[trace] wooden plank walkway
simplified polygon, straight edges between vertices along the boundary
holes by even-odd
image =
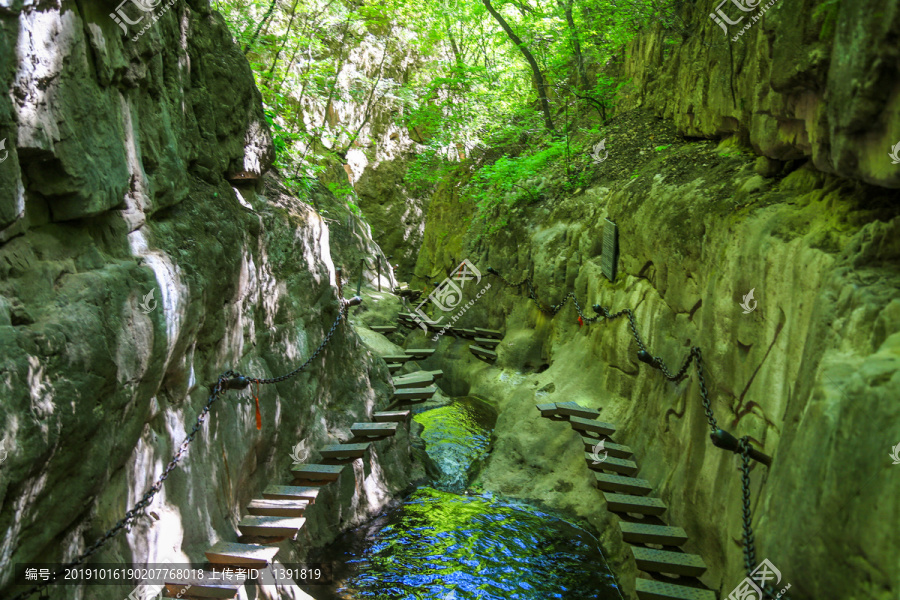
[[[470,345],[469,350],[478,358],[491,363],[495,362],[497,358],[497,354],[492,350],[475,345]]]
[[[650,483],[635,476],[639,469],[632,450],[626,446],[614,443],[610,438],[615,432],[615,425],[596,421],[601,411],[581,406],[574,402],[559,403],[545,403],[536,405],[542,417],[554,420],[568,420],[573,430],[580,433],[586,463],[595,478],[596,486],[602,493],[608,510],[620,515],[619,525],[624,541],[630,545],[637,568],[652,577],[665,579],[667,575],[679,577],[669,582],[647,578],[643,575],[636,580],[635,588],[639,600],[716,600],[716,594],[697,579],[705,573],[707,567],[700,556],[683,552],[679,549],[689,540],[683,528],[668,525],[661,519],[667,508],[661,499],[650,496],[653,489]],[[663,547],[653,549],[650,544]]]
[[[435,381],[433,375],[420,372],[393,378],[392,383],[394,387],[399,389],[404,388],[414,388],[427,386],[432,384]]]
[[[262,493],[262,498],[253,499],[247,507],[247,514],[238,521],[239,538],[237,542],[220,540],[205,552],[209,564],[215,569],[230,568],[236,569],[263,568],[271,565],[280,548],[272,544],[287,540],[294,540],[306,521],[306,514],[315,503],[323,487],[339,479],[344,472],[353,473],[345,464],[293,464],[291,471],[296,485],[268,485]],[[355,437],[348,443],[330,444],[319,450],[323,459],[332,462],[365,459],[373,443],[395,434],[400,424],[409,423],[411,410],[375,412],[372,417],[374,422],[352,424],[350,431]],[[246,578],[238,572],[232,580],[224,581],[220,578],[173,579],[165,582],[165,597],[234,599],[238,596]],[[442,375],[441,371],[414,374],[431,382]],[[402,363],[410,356],[402,355]]]
[[[380,333],[385,335],[396,332],[398,328],[396,325],[383,325],[381,326],[371,326],[370,329],[375,332]]]
[[[483,338],[487,338],[499,340],[502,339],[503,335],[500,331],[481,328],[476,327],[474,330],[475,333]]]
[[[406,401],[411,402],[420,401],[424,401],[432,397],[436,393],[437,389],[436,387],[428,387],[424,388],[413,388],[396,390],[391,398],[398,401]]]

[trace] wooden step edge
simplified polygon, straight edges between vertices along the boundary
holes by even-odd
[[[278,552],[279,548],[252,544],[242,544],[230,542],[220,541],[204,553],[211,564],[218,565],[245,567],[267,567]]]
[[[635,588],[637,595],[640,600],[717,600],[715,592],[708,589],[690,587],[676,584],[641,578],[636,579]]]
[[[623,535],[623,540],[628,543],[633,544],[657,544],[667,546],[680,546],[686,543],[688,538],[683,528],[670,526],[630,522],[619,520],[618,524]]]
[[[641,546],[630,546],[631,550],[638,569],[644,571],[655,572],[696,577],[703,575],[707,571],[707,566],[699,555],[648,548]]]

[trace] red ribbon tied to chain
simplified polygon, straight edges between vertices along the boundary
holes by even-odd
[[[258,430],[261,430],[262,425],[262,421],[258,395],[259,391],[259,381],[257,378],[256,383],[256,393],[254,396],[256,407],[256,425]]]

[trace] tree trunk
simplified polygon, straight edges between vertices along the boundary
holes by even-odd
[[[574,22],[572,9],[573,7],[573,0],[566,0],[564,7],[565,14],[573,44],[573,51],[576,62],[577,72],[580,82],[576,87],[583,89],[588,89],[589,85],[586,74],[583,57],[581,50],[579,35]]]
[[[281,45],[276,53],[271,66],[265,78],[265,85],[268,86],[272,78],[275,69],[279,61],[282,52],[283,52],[288,40],[296,15],[296,10],[299,0],[295,0],[291,12],[290,20],[289,22]]]
[[[489,0],[482,0],[483,4],[499,24],[514,44],[522,53],[532,70],[534,78],[537,83],[538,91],[542,110],[544,114],[546,127],[550,131],[555,131],[551,115],[549,103],[546,93],[546,86],[543,76],[537,63],[534,57],[522,41],[513,31],[509,25],[501,15],[494,9]]]
[[[245,47],[243,51],[245,55],[249,52],[252,46],[255,42],[264,26],[266,25],[274,10],[277,0],[272,0],[272,1],[263,19],[259,24],[250,40]]]

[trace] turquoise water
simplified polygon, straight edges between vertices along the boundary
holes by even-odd
[[[492,426],[496,416],[478,399],[459,399],[460,401],[415,415],[426,428],[422,435],[430,455],[440,467],[443,475],[432,487],[422,487],[368,523],[342,535],[313,561],[334,564],[334,585],[303,588],[318,600],[353,599],[396,600],[517,600],[578,599],[621,600],[621,595],[593,536],[552,513],[506,497],[463,491],[470,466],[485,458],[491,435],[485,424]]]

